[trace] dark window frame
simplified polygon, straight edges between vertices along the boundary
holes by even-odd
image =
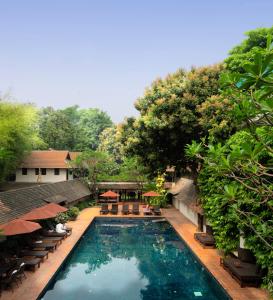
[[[35,175],[39,175],[39,168],[35,168]]]
[[[45,168],[41,168],[41,175],[46,175],[47,173],[47,169]]]
[[[22,175],[28,175],[28,169],[26,168],[22,168]]]
[[[58,176],[59,174],[60,176],[60,168],[54,168],[54,175]]]

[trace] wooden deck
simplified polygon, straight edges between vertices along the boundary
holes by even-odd
[[[91,222],[96,216],[100,216],[98,207],[84,209],[76,221],[70,223],[69,226],[73,227],[73,234],[65,240],[63,242],[54,253],[50,253],[49,258],[42,263],[40,269],[38,269],[34,272],[26,272],[27,277],[19,287],[14,287],[14,294],[10,291],[4,291],[0,300],[35,300],[52,277]],[[235,280],[220,266],[219,261],[220,257],[217,250],[213,249],[203,249],[201,245],[193,239],[193,235],[196,229],[196,227],[177,210],[174,207],[169,209],[164,209],[162,214],[172,225],[202,262],[221,284],[234,300],[266,300],[270,299],[266,291],[255,288],[241,288]],[[143,217],[142,207],[139,217]],[[120,212],[116,217],[123,217]],[[121,207],[119,207],[119,211],[121,211]]]

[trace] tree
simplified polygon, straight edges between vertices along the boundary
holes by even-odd
[[[273,27],[269,28],[260,28],[247,32],[246,33],[247,38],[240,44],[236,46],[229,52],[230,54],[228,58],[225,61],[227,69],[233,72],[239,72],[244,73],[243,65],[246,63],[253,62],[255,54],[259,53],[262,55],[267,55],[266,46],[267,48],[267,39],[268,35],[273,37]]]
[[[99,144],[98,151],[105,152],[106,152],[111,156],[112,156],[114,160],[118,163],[122,163],[123,160],[122,147],[119,136],[120,136],[120,131],[118,126],[114,126],[116,127],[111,127],[104,129],[101,133],[99,137]]]
[[[91,109],[83,109],[79,111],[80,116],[78,126],[79,124],[79,139],[78,143],[76,147],[78,151],[91,150],[96,150],[99,145],[99,137],[103,130],[113,126],[113,122],[112,122],[110,117],[104,112],[97,109],[89,108]]]
[[[41,138],[47,143],[48,147],[58,150],[75,150],[75,144],[77,137],[77,129],[73,123],[70,117],[64,111],[60,110],[55,110],[51,107],[47,107],[42,110],[40,114],[39,131]]]
[[[4,180],[9,174],[13,172],[20,163],[26,154],[33,148],[40,146],[44,143],[39,138],[37,132],[37,110],[31,104],[20,104],[2,100],[0,103],[0,137],[1,135],[0,144],[0,181]]]
[[[114,163],[107,153],[89,150],[84,152],[76,158],[77,159],[70,163],[73,169],[73,173],[78,177],[87,182],[90,188],[93,195],[95,195],[96,191],[96,183],[106,174],[111,174],[115,171],[115,167]]]
[[[218,80],[222,67],[216,64],[215,66],[193,69],[188,73],[182,70],[179,70],[173,74],[169,75],[164,79],[159,79],[152,83],[151,87],[146,90],[144,96],[138,99],[135,105],[136,109],[140,112],[140,117],[136,119],[129,118],[124,122],[122,130],[122,140],[126,154],[132,156],[137,155],[142,164],[149,167],[151,175],[156,175],[158,171],[165,171],[166,165],[175,165],[178,171],[185,163],[185,158],[183,154],[185,145],[195,139],[197,140],[206,133],[199,123],[199,118],[200,114],[196,108],[210,97],[218,94]]]
[[[273,201],[273,170],[272,166],[273,158],[273,55],[270,37],[268,39],[266,53],[257,52],[253,59],[253,63],[244,64],[244,74],[232,73],[225,73],[222,77],[222,82],[224,93],[234,100],[234,107],[232,113],[241,124],[242,129],[238,131],[223,144],[218,143],[200,144],[195,142],[188,146],[187,154],[196,159],[201,159],[203,165],[198,180],[203,206],[207,217],[214,229],[217,246],[227,253],[237,248],[240,234],[244,237],[246,246],[253,251],[259,264],[267,271],[263,282],[273,294],[273,225],[272,221]]]

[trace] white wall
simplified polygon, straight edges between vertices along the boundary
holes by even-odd
[[[54,169],[47,169],[46,171],[46,175],[40,175],[40,181],[38,181],[43,183],[48,182],[54,182],[65,181],[67,180],[66,175],[66,169],[60,169],[60,171],[59,175],[55,175],[54,173]],[[22,175],[22,169],[17,169],[16,172],[16,182],[37,182],[38,178],[38,175],[35,175],[35,169],[28,169],[27,171],[27,175]]]

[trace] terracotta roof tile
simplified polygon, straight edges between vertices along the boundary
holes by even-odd
[[[69,167],[66,161],[71,159],[68,151],[50,150],[46,151],[32,151],[23,161],[21,165],[22,168],[69,168]]]

